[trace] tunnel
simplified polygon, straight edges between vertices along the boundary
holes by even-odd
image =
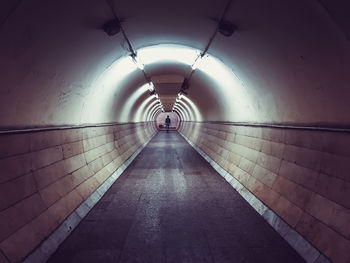
[[[84,1],[4,0],[0,5],[0,263],[35,262],[337,262],[350,262],[350,7],[349,1],[311,0],[298,1],[286,0],[146,1],[128,0]],[[164,129],[165,119],[169,115],[171,120],[170,131]]]

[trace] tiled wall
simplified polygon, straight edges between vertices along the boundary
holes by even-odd
[[[0,136],[0,253],[0,262],[19,262],[56,228],[126,160],[143,144],[152,136],[155,131],[154,123],[140,123],[110,126],[27,133]]]
[[[350,262],[350,134],[335,132],[238,126],[219,124],[183,122],[179,131],[248,189],[252,193],[296,230],[325,255],[335,262]]]

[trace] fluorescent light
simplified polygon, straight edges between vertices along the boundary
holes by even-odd
[[[199,53],[196,59],[192,65],[191,66],[191,67],[193,71],[197,69],[198,67],[202,66],[203,58],[204,57],[208,56],[209,55],[204,55],[201,53]]]
[[[140,70],[144,70],[144,64],[138,59],[136,54],[132,55],[131,54],[132,59],[135,64]]]
[[[194,63],[191,66],[193,71],[204,66],[203,61],[206,59],[203,59],[209,56],[207,55],[202,56],[201,53],[196,59]]]
[[[185,64],[190,65],[194,62],[197,56],[198,58],[199,51],[195,49],[182,46],[178,45],[174,45],[168,44],[170,45],[157,45],[151,46],[144,48],[138,50],[138,57],[147,65],[151,64],[165,61],[176,62]]]
[[[151,82],[149,82],[148,85],[148,89],[150,92],[154,91],[155,88],[153,83]]]
[[[191,65],[191,67],[193,71],[197,69],[201,59],[201,55],[200,55],[196,58],[195,62]]]

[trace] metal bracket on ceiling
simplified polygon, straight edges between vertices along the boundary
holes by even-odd
[[[120,22],[121,21],[118,16],[116,11],[112,3],[112,0],[106,0],[107,4],[109,7],[112,13],[113,13],[114,19],[107,22],[106,23],[104,28],[103,28],[108,35],[114,35],[120,32],[121,30],[124,40],[127,42],[130,55],[133,60],[138,67],[142,72],[147,83],[151,83],[151,79],[146,73],[144,69],[144,65],[139,61],[137,59],[137,54],[132,45],[131,42],[127,36],[125,31],[123,27]],[[156,91],[154,86],[153,84],[154,89],[150,92],[150,96],[155,95]]]

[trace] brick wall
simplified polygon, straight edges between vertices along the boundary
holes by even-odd
[[[239,126],[217,124],[182,122],[179,131],[240,182],[252,193],[296,230],[325,255],[335,262],[350,262],[350,134],[334,132]]]
[[[69,129],[54,131],[49,131],[0,136],[0,253],[0,262],[19,262],[56,228],[88,197],[124,162],[144,143],[151,137],[155,130],[154,123],[131,124],[88,128]]]

